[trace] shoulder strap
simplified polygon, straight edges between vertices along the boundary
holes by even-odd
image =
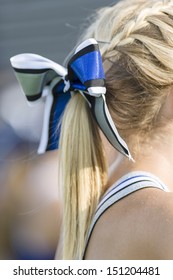
[[[87,238],[83,257],[84,255],[90,238],[93,230],[98,220],[105,211],[115,203],[125,197],[138,190],[145,188],[157,188],[166,191],[168,190],[166,186],[156,177],[146,172],[133,172],[124,176],[119,180],[110,188],[108,190],[102,198],[97,208],[90,227]]]

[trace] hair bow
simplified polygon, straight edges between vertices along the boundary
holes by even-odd
[[[22,87],[27,99],[30,103],[43,98],[46,98],[46,100],[42,133],[38,150],[38,153],[43,153],[48,150],[56,149],[58,146],[59,132],[56,132],[56,128],[60,117],[71,95],[71,92],[80,91],[81,93],[86,99],[99,126],[111,144],[121,153],[131,158],[131,156],[127,145],[118,132],[113,121],[108,109],[105,96],[106,92],[105,83],[105,78],[101,55],[99,49],[98,42],[94,39],[88,39],[77,47],[73,55],[69,61],[66,68],[44,57],[34,54],[20,54],[11,58],[11,63],[17,78]]]

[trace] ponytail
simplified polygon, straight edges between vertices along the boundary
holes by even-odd
[[[60,142],[60,183],[62,188],[63,200],[63,221],[62,225],[63,243],[62,255],[63,259],[79,259],[82,257],[85,245],[87,233],[95,210],[101,196],[105,190],[105,187],[107,179],[107,168],[101,140],[99,133],[98,127],[92,115],[89,107],[84,97],[79,93],[73,95],[67,106],[63,117],[62,124]]]

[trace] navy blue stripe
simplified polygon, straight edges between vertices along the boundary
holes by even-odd
[[[103,197],[103,198],[108,195],[111,191],[118,187],[122,184],[131,180],[135,178],[143,177],[146,178],[144,177],[149,178],[151,179],[149,180],[153,182],[152,178],[151,177],[144,174],[145,175],[138,175],[128,178],[123,181],[122,180],[119,184],[115,185],[112,189],[111,187],[111,190],[106,193]],[[159,183],[155,178],[154,180],[158,182],[159,185],[161,185],[161,183]]]
[[[39,99],[41,97],[42,93],[43,92],[37,94],[31,95],[26,95],[27,100],[30,101],[35,101]]]
[[[105,201],[101,203],[99,207],[97,209],[95,213],[95,215],[98,211],[104,204],[107,200],[115,194],[116,194],[120,191],[124,189],[128,186],[130,186],[134,184],[134,183],[143,182],[141,181],[146,181],[153,182],[150,178],[149,176],[143,175],[137,175],[139,176],[135,176],[127,179],[121,182],[113,188],[107,193],[103,197],[102,199],[106,197],[107,197],[107,195],[115,189],[124,183],[125,183],[133,179],[141,177],[144,177],[143,179],[136,182],[136,181],[128,185],[127,185],[116,192],[115,192],[110,196],[107,198],[106,199]],[[145,179],[146,176],[147,179]],[[159,184],[160,186],[162,185],[160,184]]]
[[[86,54],[91,52],[98,51],[99,51],[99,47],[98,44],[92,44],[88,46],[87,46],[84,48],[80,50],[80,51],[73,55],[71,59],[69,60],[68,65],[69,65],[74,61],[80,57],[81,57]]]
[[[39,69],[28,69],[14,68],[13,66],[14,71],[18,73],[34,74],[42,74],[50,70],[53,70],[49,68]]]
[[[116,139],[117,143],[118,142],[125,154],[125,155],[129,155],[129,152],[128,151],[122,144],[119,140],[111,125],[109,120],[106,114],[105,105],[105,101],[103,104],[103,112],[108,125],[113,134]],[[105,133],[105,135],[110,143],[113,144],[113,142],[111,142],[111,141],[107,135]],[[114,144],[113,146],[115,147]]]
[[[105,85],[105,80],[103,79],[96,79],[92,80],[87,80],[85,83],[84,81],[84,85],[87,87],[85,88],[94,87],[104,87]]]

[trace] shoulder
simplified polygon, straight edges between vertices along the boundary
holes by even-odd
[[[158,259],[173,259],[173,193],[166,192],[161,195],[160,193],[156,195],[157,202],[155,203],[155,207],[151,208],[151,212],[153,216],[151,219],[150,225],[151,231],[151,236],[153,243],[153,247],[155,248],[155,252],[157,252]]]
[[[86,258],[107,259],[173,259],[173,193],[168,193],[157,189],[149,188],[147,189],[143,189],[132,194],[111,206],[100,218],[95,227],[89,243]]]
[[[142,249],[146,254],[146,258],[163,259],[173,259],[173,192],[165,192],[158,190],[150,189],[146,190],[143,196],[145,201],[144,204],[136,215],[136,219],[138,222],[142,221],[142,225],[140,231],[141,236],[144,241],[144,246],[142,246],[142,241],[136,245]],[[144,250],[146,245],[151,250]]]

